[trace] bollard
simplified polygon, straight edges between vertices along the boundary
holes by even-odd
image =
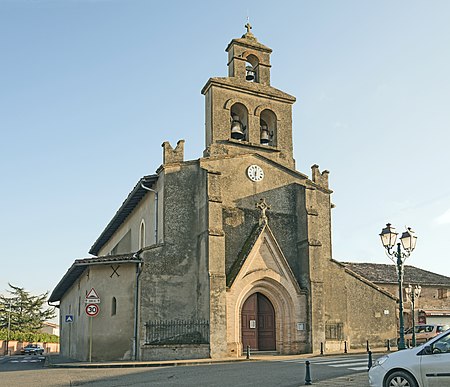
[[[250,347],[251,346],[247,345],[246,354],[246,359],[250,359]]]
[[[370,351],[368,351],[368,370],[370,370],[372,366],[372,352]]]
[[[323,342],[321,342],[321,346],[320,353],[322,356],[324,353]]]
[[[389,338],[387,341],[387,351],[391,351],[390,342]]]
[[[346,355],[348,351],[347,350],[347,343],[348,342],[344,341],[344,352]]]
[[[310,363],[308,360],[305,362],[306,368],[305,381],[305,385],[312,385],[311,381],[310,370]]]
[[[366,344],[366,349],[368,353],[370,351],[369,342],[367,339]]]

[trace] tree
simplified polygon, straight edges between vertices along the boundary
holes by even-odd
[[[9,296],[0,295],[0,328],[7,329],[16,332],[38,332],[42,327],[44,321],[54,318],[56,313],[54,308],[45,308],[43,307],[47,300],[48,292],[34,296],[22,288],[8,284],[12,290],[8,290]]]

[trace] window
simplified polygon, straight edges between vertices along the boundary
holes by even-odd
[[[112,316],[116,315],[117,311],[117,301],[115,297],[112,297],[111,308],[111,316]]]
[[[441,338],[432,344],[432,352],[433,354],[446,353],[450,353],[450,334],[447,334],[447,335]]]
[[[439,290],[438,288],[438,298],[440,299],[444,299],[448,297],[448,289],[444,288],[440,288]]]
[[[325,335],[327,340],[342,340],[344,339],[343,328],[343,323],[326,323],[325,330]]]
[[[139,249],[142,249],[144,246],[145,248],[145,224],[144,220],[142,220],[140,225],[139,242]]]

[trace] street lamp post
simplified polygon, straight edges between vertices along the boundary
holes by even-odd
[[[10,298],[9,301],[9,307],[8,314],[7,331],[6,349],[6,354],[8,357],[9,353],[10,330],[11,320],[11,312],[12,302]]]
[[[412,346],[415,347],[416,345],[416,341],[415,322],[415,299],[419,298],[420,296],[421,290],[421,286],[419,285],[415,285],[414,289],[409,283],[409,286],[405,288],[405,292],[411,303],[412,309]]]
[[[394,248],[398,233],[395,232],[395,229],[389,222],[379,235],[380,235],[382,243],[386,250],[386,253],[391,260],[396,264],[398,276],[399,306],[399,326],[400,334],[398,348],[400,350],[405,349],[404,330],[403,305],[403,266],[404,262],[410,255],[415,248],[417,238],[411,228],[407,228],[400,238],[401,243],[397,243],[397,249]],[[401,244],[404,247],[402,252]]]

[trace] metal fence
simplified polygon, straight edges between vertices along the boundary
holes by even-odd
[[[209,320],[156,320],[154,321],[150,321],[145,324],[146,328],[146,344],[156,345],[175,344],[209,344]]]
[[[343,323],[327,323],[325,326],[325,336],[327,340],[342,340],[344,339],[343,328]]]

